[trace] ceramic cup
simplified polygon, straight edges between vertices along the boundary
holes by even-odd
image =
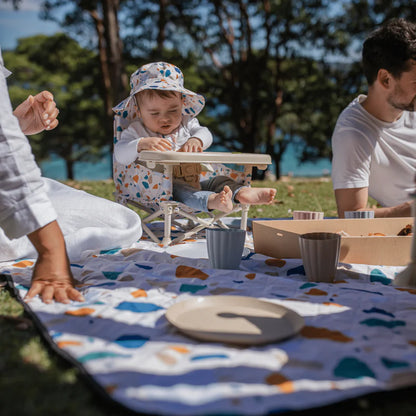
[[[322,220],[324,217],[324,213],[322,212],[308,211],[300,211],[296,210],[292,213],[294,221],[295,220]]]
[[[300,250],[306,275],[309,281],[316,282],[321,282],[332,283],[335,278],[339,258],[341,237],[338,233],[314,232],[300,235],[299,240]]]
[[[208,257],[212,268],[221,269],[238,269],[240,264],[244,248],[245,239],[246,235],[246,231],[241,229],[232,229],[208,228],[206,230],[206,234]]]
[[[367,218],[374,218],[374,211],[370,210],[365,210],[367,211],[345,211],[344,213],[344,217],[348,219],[355,218],[362,218],[360,219]]]

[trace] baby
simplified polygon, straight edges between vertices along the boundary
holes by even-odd
[[[142,150],[165,151],[202,152],[212,144],[212,135],[208,129],[200,125],[196,117],[204,107],[206,101],[202,96],[184,88],[182,71],[174,65],[162,61],[145,65],[139,68],[130,78],[131,91],[130,96],[116,107],[118,110],[133,111],[136,118],[122,133],[120,139],[114,146],[115,160],[121,164],[128,165],[134,162]],[[173,194],[174,200],[181,202],[199,211],[218,210],[224,212],[231,212],[234,202],[245,204],[271,204],[277,192],[274,188],[252,188],[238,183],[226,176],[217,176],[199,181],[200,164],[187,164],[174,169]]]

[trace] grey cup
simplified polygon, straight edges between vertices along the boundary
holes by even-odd
[[[346,219],[355,218],[359,218],[363,219],[364,218],[374,218],[374,211],[370,210],[365,210],[367,211],[346,211],[344,212],[344,216]]]
[[[300,250],[306,275],[309,281],[330,283],[334,281],[339,259],[341,236],[335,233],[317,232],[299,235],[299,240]]]
[[[245,230],[237,229],[230,229],[208,228],[206,232],[207,248],[209,260],[212,268],[221,269],[238,269],[240,264],[244,247],[246,232]]]

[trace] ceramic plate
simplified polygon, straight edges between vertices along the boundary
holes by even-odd
[[[251,345],[275,342],[295,335],[304,325],[304,320],[299,314],[283,306],[251,297],[239,296],[208,296],[188,299],[173,305],[166,311],[166,317],[169,322],[185,334],[200,340]]]

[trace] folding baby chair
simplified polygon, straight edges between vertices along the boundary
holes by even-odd
[[[208,227],[214,227],[229,228],[221,219],[234,212],[242,210],[240,229],[246,229],[249,205],[237,204],[230,213],[216,212],[205,213],[197,212],[185,204],[173,200],[172,189],[173,169],[180,169],[186,177],[188,168],[197,163],[201,163],[201,171],[198,179],[207,179],[215,175],[227,176],[247,187],[251,184],[253,166],[263,170],[271,163],[270,155],[252,154],[241,154],[213,152],[205,152],[199,153],[142,151],[134,163],[126,166],[119,163],[113,157],[113,178],[116,186],[115,199],[121,204],[134,206],[148,213],[142,220],[143,231],[155,242],[161,244],[165,247],[191,237],[200,231]],[[127,128],[131,121],[127,112],[116,112],[114,123],[114,141],[119,140],[122,131]],[[146,224],[160,217],[164,222],[164,233],[161,241]],[[173,225],[182,230],[177,238],[172,239],[171,230]],[[235,169],[238,164],[242,167],[242,171]],[[234,168],[224,164],[234,164]],[[194,171],[189,175],[195,175]]]

